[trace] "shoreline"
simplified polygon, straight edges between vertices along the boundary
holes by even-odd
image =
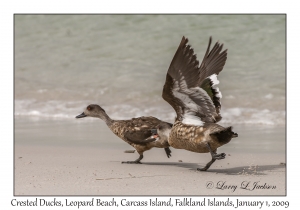
[[[171,148],[173,157],[167,158],[163,149],[155,148],[144,153],[143,164],[121,164],[121,161],[134,160],[138,157],[137,153],[124,153],[125,150],[133,150],[133,148],[111,133],[104,123],[96,120],[76,121],[51,121],[47,120],[33,121],[15,119],[14,167],[14,195],[33,195],[37,196],[52,195],[58,196],[85,195],[97,196],[101,195],[110,196],[156,196],[187,195],[191,196],[202,195],[226,195],[230,196],[253,195],[286,195],[286,165],[285,142],[285,128],[269,127],[259,129],[252,126],[234,126],[239,134],[238,139],[222,147],[217,151],[227,153],[226,159],[216,161],[207,172],[196,171],[196,167],[203,167],[211,158],[207,152],[202,154]],[[258,187],[253,190],[254,184]]]

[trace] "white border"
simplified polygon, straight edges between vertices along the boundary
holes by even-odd
[[[1,61],[0,81],[1,87],[1,150],[1,193],[0,206],[4,209],[20,209],[9,204],[13,198],[13,111],[13,14],[16,13],[215,13],[287,13],[287,69],[287,96],[294,96],[289,98],[287,105],[287,122],[288,128],[287,138],[288,162],[287,169],[288,173],[287,184],[287,197],[262,197],[261,200],[290,200],[290,205],[289,209],[296,209],[298,205],[298,181],[296,177],[299,173],[297,150],[299,143],[298,124],[295,119],[298,119],[298,111],[300,103],[297,97],[298,81],[300,69],[297,61],[299,61],[299,18],[298,4],[294,1],[263,1],[259,0],[243,1],[224,1],[220,0],[210,1],[191,1],[187,0],[183,1],[162,1],[152,0],[151,2],[127,0],[128,1],[117,1],[113,0],[107,1],[94,0],[76,1],[64,1],[60,0],[42,1],[29,0],[25,1],[18,0],[10,1],[5,0],[1,2]],[[250,196],[249,200],[256,200],[260,197],[252,198]],[[21,198],[25,200],[26,196]],[[221,201],[224,198],[219,197]]]

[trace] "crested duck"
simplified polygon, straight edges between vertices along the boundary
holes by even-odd
[[[212,38],[210,37],[208,46],[202,62],[200,66],[194,51],[188,43],[188,39],[183,37],[181,42],[172,60],[167,73],[162,95],[163,99],[165,100],[172,106],[176,113],[175,123],[171,127],[163,123],[157,127],[157,131],[158,135],[168,136],[168,142],[170,146],[179,149],[183,149],[199,153],[210,153],[212,158],[203,168],[198,168],[196,170],[205,171],[217,160],[225,158],[226,154],[224,153],[217,154],[217,148],[229,142],[233,138],[239,135],[233,132],[231,127],[223,127],[215,123],[222,119],[220,113],[221,105],[220,100],[222,96],[220,90],[215,86],[219,83],[217,76],[222,70],[225,64],[227,57],[227,50],[222,51],[223,44],[221,45],[217,42],[211,50],[210,49]]]
[[[81,118],[89,116],[98,118],[102,119],[113,133],[135,148],[139,154],[139,158],[134,161],[124,161],[121,163],[142,163],[140,162],[143,158],[143,153],[148,150],[154,147],[164,148],[168,158],[171,156],[171,151],[167,140],[163,141],[162,140],[158,141],[155,135],[152,135],[151,128],[157,127],[161,122],[166,123],[172,126],[172,124],[162,121],[154,117],[148,116],[150,117],[145,117],[133,118],[130,120],[113,120],[106,114],[105,110],[98,105],[92,104],[86,108],[82,114],[75,117],[77,118]]]

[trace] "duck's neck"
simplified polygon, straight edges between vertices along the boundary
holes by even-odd
[[[103,120],[107,125],[108,126],[110,126],[113,122],[113,120],[104,112],[102,112],[99,116],[99,118]]]

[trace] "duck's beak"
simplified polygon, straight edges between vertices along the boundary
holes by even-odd
[[[152,135],[158,135],[157,130],[158,129],[150,129]]]
[[[149,138],[155,139],[159,137],[158,132],[157,134],[157,129],[149,129],[150,133],[151,131],[151,136]]]
[[[80,118],[87,117],[87,115],[85,115],[84,111],[83,113],[77,116],[76,117],[76,118]]]

